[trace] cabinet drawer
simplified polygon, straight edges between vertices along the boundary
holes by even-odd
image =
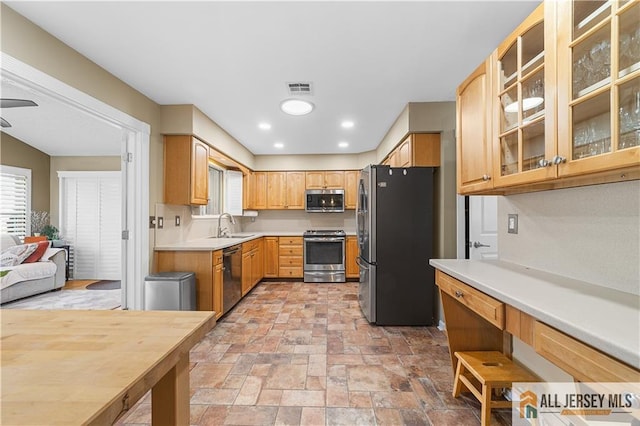
[[[259,241],[260,240],[256,239],[243,243],[242,246],[242,252],[245,253],[250,252],[250,251],[255,249],[258,247]]]
[[[282,256],[284,255],[289,256],[302,256],[303,254],[303,247],[301,246],[289,245],[282,246],[284,245],[280,245],[279,250],[279,255]]]
[[[303,276],[303,269],[300,265],[300,267],[282,267],[282,265],[279,269],[279,277],[288,278],[299,278]]]
[[[279,259],[279,265],[283,267],[302,267],[303,265],[303,260],[301,256],[280,256]]]
[[[218,250],[213,252],[213,265],[217,265],[222,263],[223,261],[223,255],[222,250]]]
[[[505,309],[503,303],[483,293],[438,270],[436,273],[436,283],[442,291],[453,297],[459,302],[497,327],[502,330],[504,329],[504,313]]]
[[[570,374],[579,381],[588,382],[640,382],[640,371],[634,369],[573,338],[538,321],[534,323],[534,347],[537,352]]]
[[[302,245],[303,241],[302,237],[279,237],[279,244],[282,245]]]

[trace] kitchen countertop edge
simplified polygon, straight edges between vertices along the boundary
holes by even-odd
[[[554,274],[499,260],[485,260],[431,259],[429,263],[434,267],[451,276],[534,317],[539,320],[595,348],[640,370],[640,334],[638,330],[640,322],[640,296],[604,287],[567,277]],[[628,327],[620,327],[624,323]]]

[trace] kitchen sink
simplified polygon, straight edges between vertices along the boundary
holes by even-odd
[[[235,234],[230,234],[220,237],[212,236],[207,238],[216,239],[228,239],[233,238],[240,239],[252,237],[256,234],[253,233],[233,233]]]
[[[254,233],[233,233],[235,234],[231,234],[227,237],[232,238],[247,238],[251,237],[255,235]]]

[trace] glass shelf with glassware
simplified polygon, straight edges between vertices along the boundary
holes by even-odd
[[[594,33],[589,35],[572,49],[573,77],[573,98],[577,99],[611,82],[611,45],[610,38],[611,26],[608,24],[603,26]]]
[[[619,112],[618,116],[619,122],[619,126],[618,149],[625,149],[640,146],[640,76],[639,76],[620,85],[618,89],[619,97]]]

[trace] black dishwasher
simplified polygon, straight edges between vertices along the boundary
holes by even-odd
[[[226,314],[242,297],[242,245],[235,245],[224,249],[223,250],[223,314]]]

